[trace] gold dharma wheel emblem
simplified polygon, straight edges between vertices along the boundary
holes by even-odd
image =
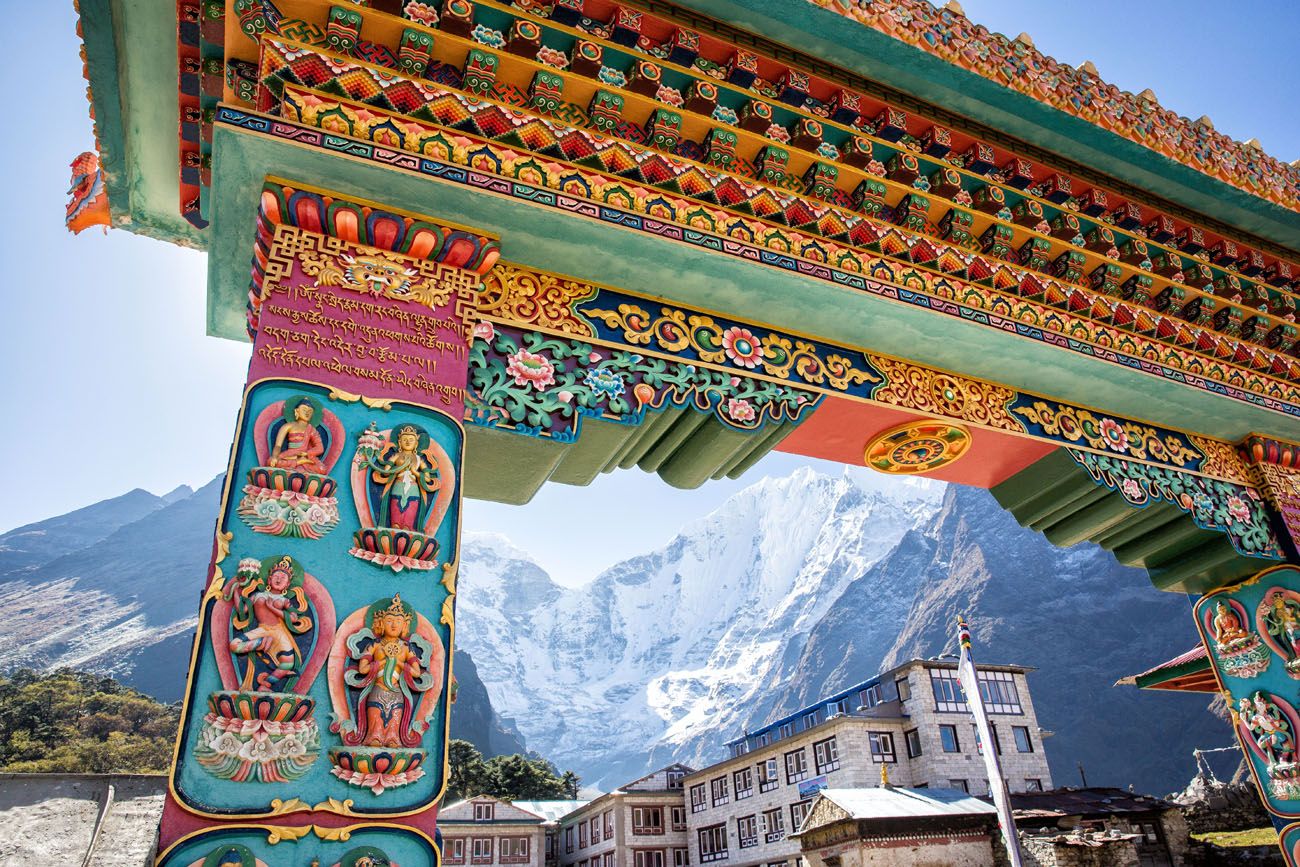
[[[887,430],[875,436],[866,446],[864,459],[867,466],[883,473],[909,475],[927,473],[951,464],[968,452],[972,442],[970,433],[966,428],[939,420],[924,420],[910,422]]]

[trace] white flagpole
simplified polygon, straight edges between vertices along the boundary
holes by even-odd
[[[960,654],[958,673],[968,707],[973,715],[980,738],[984,760],[989,781],[989,790],[995,805],[1012,867],[1022,867],[1020,847],[1007,789],[1001,770],[996,748],[987,714],[979,688],[977,673],[970,652],[970,636],[968,627],[962,616],[958,615],[957,620],[959,634]]]

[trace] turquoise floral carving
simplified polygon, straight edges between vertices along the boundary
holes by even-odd
[[[1188,513],[1199,527],[1224,533],[1237,551],[1244,555],[1270,559],[1283,559],[1284,555],[1270,525],[1268,514],[1258,492],[1245,485],[1187,474],[1173,469],[1132,462],[1113,456],[1067,449],[1074,460],[1086,469],[1096,482],[1117,491],[1132,505],[1142,508],[1154,501],[1166,501]]]
[[[738,430],[757,431],[767,423],[800,422],[819,402],[821,397],[801,390],[728,372],[570,339],[481,323],[470,348],[470,393],[467,399],[467,422],[481,426],[496,427],[566,442],[576,440],[585,415],[628,424],[639,424],[647,410],[689,407],[715,416],[721,422]]]

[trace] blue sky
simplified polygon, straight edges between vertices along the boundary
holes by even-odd
[[[205,337],[203,323],[205,256],[119,231],[72,236],[62,227],[70,160],[93,145],[71,2],[26,6],[21,23],[0,34],[3,68],[0,186],[6,193],[0,249],[5,275],[0,331],[6,424],[0,426],[0,453],[6,456],[0,500],[0,532],[139,487],[161,493],[181,484],[202,484],[224,469],[248,357],[248,345]],[[1300,158],[1300,129],[1295,94],[1300,91],[1294,41],[1300,30],[1300,5],[1278,0],[1227,5],[1196,0],[1097,1],[1087,4],[1025,0],[964,0],[963,7],[973,20],[1013,36],[1027,31],[1040,49],[1072,64],[1092,60],[1105,78],[1134,93],[1150,86],[1163,103],[1190,117],[1208,114],[1220,129],[1242,140],[1257,136],[1267,151],[1288,161]],[[504,532],[565,583],[579,584],[620,558],[660,546],[686,521],[709,512],[746,483],[812,463],[831,473],[839,468],[776,454],[751,471],[743,483],[721,482],[693,492],[679,492],[636,470],[603,478],[586,490],[552,484],[524,508],[468,501],[464,527]]]

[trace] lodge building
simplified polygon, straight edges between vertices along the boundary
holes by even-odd
[[[883,773],[895,787],[957,789],[976,796],[988,793],[987,775],[971,716],[959,686],[956,663],[944,660],[914,660],[839,692],[728,743],[730,758],[685,777],[690,863],[700,865],[764,865],[768,867],[800,867],[800,843],[793,838],[820,790],[880,787]],[[1025,675],[1033,669],[1012,665],[979,665],[977,670],[1007,785],[1014,792],[1050,790],[1052,782]]]
[[[477,796],[448,805],[440,812],[438,820],[442,838],[442,863],[448,867],[555,867],[557,820],[586,804],[582,800],[508,801],[490,796]]]
[[[989,849],[991,821],[969,796],[988,794],[988,784],[979,741],[951,660],[914,660],[836,693],[725,744],[730,757],[700,770],[674,763],[589,801],[507,802],[478,797],[449,806],[440,814],[446,867],[514,865],[521,867],[806,867],[797,833],[821,791],[837,792],[845,820],[868,821],[842,805],[870,801],[870,821],[889,825],[889,808],[905,802],[912,813],[896,817],[904,824],[917,821],[915,802],[925,801],[928,809],[968,837],[977,850]],[[977,672],[1006,782],[1011,792],[1039,792],[1053,788],[1046,756],[1027,681],[1030,668],[1016,665],[978,665]],[[854,795],[889,783],[890,793]],[[872,837],[870,846],[888,844]]]
[[[672,764],[598,797],[564,816],[560,821],[557,859],[561,867],[688,867],[688,829],[683,796],[683,779],[694,771],[682,764]]]

